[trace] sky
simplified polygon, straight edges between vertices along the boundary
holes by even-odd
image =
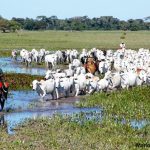
[[[61,19],[69,18],[77,16],[87,16],[90,18],[104,16],[112,16],[117,18],[121,20],[136,19],[142,19],[148,16],[150,16],[150,0],[124,0],[126,1],[118,0],[0,0],[0,14],[3,18],[10,19],[13,17],[20,18],[26,18],[26,17],[35,19],[38,16],[45,15],[43,16],[49,17],[54,15]]]

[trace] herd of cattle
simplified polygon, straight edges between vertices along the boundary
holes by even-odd
[[[77,96],[82,93],[87,94],[85,93],[91,94],[95,92],[107,91],[119,89],[124,88],[128,89],[129,87],[146,85],[150,85],[150,53],[149,49],[140,48],[137,52],[137,50],[125,49],[125,46],[115,51],[111,50],[104,51],[94,48],[90,50],[83,49],[80,53],[75,49],[62,51],[60,50],[53,52],[42,49],[38,51],[34,49],[32,51],[28,51],[23,48],[19,53],[22,60],[24,62],[28,65],[33,62],[40,63],[45,62],[48,68],[48,70],[45,75],[45,80],[38,81],[36,80],[32,81],[32,86],[33,90],[36,90],[39,95],[43,98],[48,94],[52,94],[52,99],[59,99],[60,97]],[[88,61],[88,58],[93,58],[93,61],[96,67],[95,73],[88,71],[85,66]],[[68,69],[54,69],[56,65],[62,64],[68,62]],[[17,59],[18,50],[12,50],[12,57]],[[104,77],[100,79],[98,75],[103,74]]]

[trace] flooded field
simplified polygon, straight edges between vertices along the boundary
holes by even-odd
[[[90,118],[91,118],[95,117],[96,119],[101,120],[103,116],[103,110],[97,107],[87,108],[83,108],[75,107],[75,105],[74,104],[79,102],[82,98],[82,96],[80,97],[73,97],[63,98],[59,100],[51,100],[51,97],[47,96],[46,97],[44,101],[41,101],[39,96],[38,96],[36,92],[32,91],[10,91],[9,94],[8,98],[5,105],[5,109],[6,113],[4,113],[0,114],[0,125],[2,124],[6,124],[8,134],[14,134],[14,128],[18,125],[23,122],[27,119],[35,119],[39,117],[50,117],[55,114],[60,114],[69,115],[76,114],[82,112],[83,112],[88,115],[86,116]],[[44,75],[46,71],[46,69],[39,67],[31,67],[31,66],[27,68],[24,64],[22,64],[20,60],[15,61],[13,60],[9,57],[5,58],[0,58],[0,68],[5,72],[11,73],[9,72],[18,73],[23,73],[33,75]],[[134,120],[131,120],[131,126],[135,128],[140,128],[144,127],[147,123],[147,121],[145,120],[138,121]],[[91,116],[90,112],[95,114]],[[125,123],[125,120],[123,120],[122,123]]]
[[[3,71],[6,72],[11,73],[9,72],[14,73],[22,73],[34,75],[45,75],[45,73],[47,69],[43,67],[44,68],[40,67],[33,67],[35,66],[31,67],[33,66],[26,67],[25,64],[22,63],[20,59],[16,60],[18,61],[13,60],[11,57],[0,57],[0,69],[1,67]]]
[[[54,114],[64,114],[69,115],[82,112],[88,113],[89,112],[94,112],[100,114],[101,114],[101,109],[99,108],[80,108],[74,107],[74,103],[77,103],[80,99],[80,97],[75,97],[63,98],[59,100],[54,100],[44,101],[42,102],[39,98],[39,97],[35,92],[31,91],[11,91],[11,93],[10,93],[7,101],[5,106],[5,110],[10,112],[5,113],[2,115],[1,116],[1,122],[5,122],[7,125],[7,131],[9,134],[13,134],[13,128],[17,125],[21,123],[27,119],[31,119],[32,118],[34,119],[38,117],[50,117]],[[100,115],[99,117],[101,118],[102,116]]]
[[[89,119],[94,118],[99,121],[103,118],[103,110],[97,107],[91,108],[83,108],[75,107],[74,104],[80,102],[78,101],[82,100],[82,96],[80,97],[75,97],[63,98],[59,100],[52,100],[44,101],[42,102],[39,97],[35,92],[31,91],[11,91],[5,106],[5,110],[9,112],[5,113],[4,113],[0,115],[0,120],[1,124],[6,124],[7,128],[7,133],[9,134],[13,134],[15,133],[14,128],[21,123],[22,123],[28,119],[35,119],[41,117],[52,117],[54,114],[71,115],[77,114],[82,112],[86,114]],[[148,123],[144,120],[138,121],[134,120],[131,121],[131,126],[135,128],[141,128],[143,127]],[[123,120],[122,123],[125,123],[125,120]]]

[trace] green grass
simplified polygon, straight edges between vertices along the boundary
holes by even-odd
[[[32,90],[31,86],[30,86],[33,80],[35,80],[35,79],[40,81],[40,80],[44,78],[41,76],[34,75],[22,74],[10,73],[6,73],[5,76],[6,81],[8,81],[9,85],[9,90]]]
[[[98,106],[103,108],[106,116],[119,116],[117,117],[121,119],[124,117],[127,119],[135,119],[139,120],[142,119],[146,119],[150,120],[150,87],[145,87],[139,88],[141,87],[138,87],[128,90],[115,91],[111,93],[100,93],[94,94],[88,97],[87,100],[81,101],[77,104],[80,107],[93,107]]]
[[[150,31],[138,31],[134,32],[128,31],[126,33],[125,39],[122,40],[121,37],[124,32],[125,31],[85,31],[81,32],[57,31],[21,31],[17,34],[18,33],[0,33],[0,50],[5,50],[20,49],[25,48],[29,50],[35,48],[37,49],[44,48],[47,50],[70,49],[75,48],[80,50],[81,49],[85,48],[89,49],[95,47],[101,49],[116,49],[119,47],[119,43],[123,41],[127,44],[127,48],[137,49],[142,47],[146,48],[150,48]]]
[[[139,130],[131,128],[127,123],[126,125],[118,124],[113,121],[104,120],[101,122],[88,121],[83,124],[79,124],[78,122],[72,121],[70,117],[55,116],[51,119],[46,118],[44,119],[31,120],[26,123],[18,128],[15,135],[10,136],[5,133],[4,129],[0,131],[1,132],[0,149],[10,149],[8,150],[14,149],[18,150],[23,149],[49,150],[52,149],[65,150],[69,149],[74,150],[84,150],[82,149],[91,150],[106,150],[130,150],[128,149],[135,150],[139,148],[135,146],[137,143],[144,144],[149,143],[150,139],[150,126],[146,126],[145,128]]]
[[[0,149],[18,149],[16,150],[27,149],[45,150],[54,149],[69,149],[73,150],[84,149],[101,149],[114,150],[127,149],[136,150],[135,144],[138,143],[150,144],[150,127],[149,125],[139,130],[131,128],[129,122],[131,119],[135,119],[139,120],[143,119],[150,120],[150,87],[144,87],[142,88],[134,88],[129,91],[124,90],[111,93],[112,94],[105,93],[95,94],[91,96],[86,100],[82,101],[78,106],[83,107],[89,107],[98,106],[104,108],[105,119],[100,122],[90,121],[85,121],[84,124],[80,124],[69,118],[55,117],[51,119],[44,119],[32,120],[18,128],[15,135],[8,135],[5,128],[0,127]],[[34,48],[38,49],[43,48],[47,50],[52,50],[72,48],[80,49],[85,48],[89,49],[95,47],[101,49],[117,49],[122,41],[121,37],[124,31],[88,31],[78,32],[56,31],[45,31],[31,32],[23,31],[17,34],[15,33],[0,33],[0,56],[10,56],[11,49],[20,49],[25,48],[29,50]],[[124,40],[128,48],[137,49],[142,47],[146,48],[150,48],[150,31],[145,31],[131,32],[127,31]],[[30,83],[35,79],[40,79],[43,77],[20,74],[15,74],[11,73],[6,75],[6,79],[10,84],[10,90],[30,90]],[[118,116],[118,119],[125,117],[128,123],[124,124],[114,121],[113,116]]]

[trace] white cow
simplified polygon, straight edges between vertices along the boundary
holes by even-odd
[[[72,65],[76,68],[81,66],[81,63],[79,59],[74,59],[72,63]]]
[[[12,58],[15,60],[17,60],[17,57],[18,51],[14,49],[13,51],[12,49],[12,53],[10,54],[12,54]]]
[[[73,92],[74,88],[74,79],[73,78],[69,78],[65,77],[66,78],[57,78],[55,79],[57,91],[58,97],[59,99],[61,94],[62,93],[64,97],[69,97],[72,92]]]
[[[72,49],[74,50],[71,50],[69,54],[69,58],[70,62],[73,62],[73,60],[78,58],[79,53],[76,49]]]
[[[32,53],[27,51],[28,50],[22,49],[20,52],[20,54],[22,62],[25,62],[27,67],[28,67],[29,63],[30,65],[32,61]]]
[[[43,80],[40,82],[36,80],[35,79],[32,83],[32,87],[34,91],[35,90],[38,94],[40,97],[41,95],[42,100],[46,95],[47,94],[51,94],[52,95],[52,99],[57,99],[58,97],[56,95],[55,80],[54,79],[50,79],[45,81]]]
[[[87,86],[86,89],[87,91],[86,92],[90,93],[88,94],[92,94],[97,91],[98,91],[98,85],[99,77],[93,76],[95,77],[89,78],[88,78],[86,82]]]
[[[45,79],[47,80],[52,78],[56,79],[57,78],[62,78],[66,77],[66,73],[62,72],[58,72],[49,70],[46,72]]]
[[[47,68],[51,69],[54,68],[57,63],[57,55],[55,54],[48,54],[50,55],[46,55],[45,58],[45,62],[47,66]]]
[[[76,69],[76,73],[77,75],[82,74],[86,74],[86,70],[85,67],[84,67],[80,66],[82,67],[77,67]]]
[[[33,61],[36,61],[34,62],[39,63],[39,53],[36,49],[32,49],[31,54],[32,52],[32,57]]]
[[[84,74],[76,75],[75,73],[74,77],[75,87],[75,92],[76,92],[75,96],[78,96],[80,92],[86,93],[86,76]]]
[[[57,50],[55,54],[57,55],[57,63],[60,63],[58,64],[63,63],[63,55],[62,51],[58,50],[58,52]]]
[[[27,53],[29,52],[25,49],[23,49],[20,51],[20,55],[22,62],[25,62],[25,57],[26,53]]]
[[[132,72],[127,72],[123,74],[121,74],[121,85],[124,90],[124,88],[128,89],[130,87],[136,86],[137,84],[137,74]]]
[[[107,79],[104,78],[100,80],[100,82],[99,80],[97,85],[98,87],[98,91],[102,92],[103,91],[107,92],[106,91],[108,90],[109,82]]]
[[[107,72],[108,70],[108,66],[105,61],[102,61],[99,63],[99,67],[98,68],[100,73],[103,74]]]
[[[45,49],[40,49],[38,56],[39,54],[39,62],[40,62],[44,61],[45,57],[45,51],[46,53]]]
[[[108,76],[105,75],[105,79],[109,82],[109,88],[112,89],[116,89],[121,88],[121,77],[120,73],[117,72],[113,73],[109,72],[111,73],[106,75]]]

